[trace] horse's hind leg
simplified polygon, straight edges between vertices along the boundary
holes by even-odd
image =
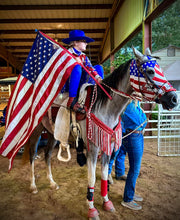
[[[34,194],[38,193],[37,187],[35,182],[35,178],[34,165],[34,159],[31,164],[31,178],[30,191]]]
[[[87,162],[88,168],[88,187],[87,196],[89,208],[88,213],[88,218],[93,220],[97,220],[99,219],[99,215],[98,211],[94,206],[94,187],[96,179],[96,167],[98,154],[99,148],[95,147],[94,145],[90,145],[90,150],[88,152]]]
[[[109,200],[108,195],[108,174],[109,160],[109,156],[108,156],[104,153],[103,152],[101,163],[101,173],[102,171],[101,176],[101,195],[103,198],[103,209],[106,211],[114,212],[115,210],[115,209],[111,201]]]
[[[31,182],[30,189],[33,194],[36,194],[38,192],[37,187],[35,181],[34,163],[35,157],[36,156],[35,153],[36,148],[39,140],[39,138],[41,134],[43,129],[43,125],[40,123],[35,129],[30,138],[28,141],[29,147],[30,147],[29,151],[30,155],[31,171]]]
[[[54,135],[48,132],[48,141],[47,145],[45,149],[45,159],[47,167],[47,178],[49,179],[51,188],[58,190],[59,188],[58,184],[54,181],[52,174],[51,167],[51,160],[52,152],[57,142],[54,138]]]

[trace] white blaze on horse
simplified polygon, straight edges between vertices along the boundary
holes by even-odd
[[[104,79],[102,84],[112,97],[111,101],[102,90],[96,86],[91,86],[93,90],[91,105],[87,113],[87,116],[85,120],[78,121],[81,129],[81,136],[88,150],[87,160],[88,172],[88,188],[87,197],[89,206],[88,215],[88,219],[99,219],[99,214],[97,210],[94,206],[94,189],[96,178],[96,165],[99,151],[101,151],[101,194],[103,198],[103,209],[107,211],[115,211],[113,204],[108,197],[108,180],[108,170],[109,160],[114,147],[117,149],[120,147],[122,138],[120,122],[120,115],[127,105],[129,98],[134,99],[139,99],[138,95],[140,92],[143,99],[156,102],[162,104],[163,108],[169,110],[173,108],[177,105],[177,96],[173,87],[169,83],[165,77],[155,58],[152,57],[149,49],[147,49],[145,55],[133,48],[135,59],[130,60],[120,66],[110,75]],[[50,148],[50,152],[51,152],[56,142],[54,137],[59,140],[63,146],[68,148],[69,146],[67,142],[70,131],[69,127],[64,120],[63,115],[66,114],[69,121],[70,121],[69,117],[70,113],[62,106],[59,111],[56,120],[54,132],[53,143],[54,143]],[[37,143],[40,132],[35,131],[41,126],[47,128],[52,133],[54,124],[51,123],[46,115],[42,122],[33,133],[33,140]],[[52,177],[50,166],[50,153],[46,153],[46,160],[48,163],[48,174],[52,186],[58,188]],[[62,126],[64,122],[67,126],[67,132]],[[35,179],[33,176],[33,183],[36,190]],[[31,155],[33,159],[31,159],[32,165],[34,160],[33,155]],[[31,143],[31,152],[33,147],[35,147]],[[67,102],[64,98],[61,102]]]

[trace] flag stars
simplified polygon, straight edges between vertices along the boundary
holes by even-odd
[[[45,37],[38,34],[36,39],[33,45],[33,47],[30,53],[23,70],[25,71],[21,73],[33,83],[36,81],[34,80],[36,80],[46,64],[58,48],[57,46],[55,47],[54,43],[48,41]]]

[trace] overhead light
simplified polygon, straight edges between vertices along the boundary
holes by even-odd
[[[62,24],[58,24],[57,27],[58,28],[62,28],[63,25]]]

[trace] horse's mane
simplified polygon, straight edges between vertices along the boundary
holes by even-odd
[[[132,59],[130,59],[130,60],[122,64],[117,68],[109,75],[103,79],[103,83],[102,85],[109,94],[111,94],[111,90],[103,84],[105,84],[112,88],[117,89],[118,84],[121,79],[122,81],[124,77],[128,70],[128,68]],[[98,87],[97,97],[96,102],[105,102],[108,98],[108,96],[103,92],[101,88]]]

